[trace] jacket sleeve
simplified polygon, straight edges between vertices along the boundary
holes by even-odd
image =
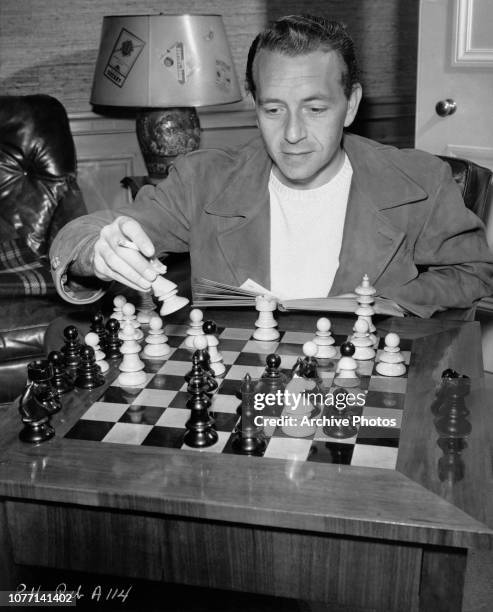
[[[50,251],[50,260],[53,278],[58,292],[66,301],[77,304],[91,303],[100,298],[106,289],[106,284],[94,278],[92,259],[93,248],[103,227],[122,215],[132,217],[140,223],[154,244],[157,256],[169,252],[183,252],[188,250],[189,235],[192,201],[185,186],[187,182],[183,176],[189,172],[187,163],[183,157],[171,170],[168,177],[156,186],[147,185],[140,189],[132,206],[98,212],[75,219],[62,228],[53,241]]]
[[[468,309],[480,298],[493,294],[493,256],[488,246],[482,221],[472,212],[465,207],[459,188],[455,182],[447,165],[443,164],[436,192],[430,196],[430,211],[414,246],[414,262],[419,272],[416,278],[399,287],[390,287],[383,290],[380,295],[392,299],[412,313],[422,317],[428,317],[437,312],[451,308]]]

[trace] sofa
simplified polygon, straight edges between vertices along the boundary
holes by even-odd
[[[55,233],[70,220],[87,212],[76,178],[76,153],[67,115],[64,107],[59,101],[48,95],[0,96],[0,404],[11,401],[19,394],[25,384],[27,362],[44,355],[43,340],[46,328],[53,319],[69,310],[69,305],[57,296],[52,282],[47,253]]]

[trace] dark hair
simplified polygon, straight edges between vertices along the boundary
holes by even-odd
[[[348,99],[354,86],[358,81],[359,73],[352,39],[348,33],[344,24],[317,16],[303,14],[299,15],[289,15],[271,23],[269,28],[260,33],[251,44],[248,55],[246,73],[246,87],[255,99],[256,89],[253,74],[253,67],[255,56],[259,50],[264,49],[291,56],[303,55],[321,49],[325,51],[334,51],[338,53],[346,67],[342,75],[342,85],[346,96]]]

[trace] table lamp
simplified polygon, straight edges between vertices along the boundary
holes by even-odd
[[[221,15],[173,15],[155,14],[151,15],[104,16],[98,56],[90,101],[93,105],[137,108],[136,131],[149,176],[158,179],[166,176],[168,167],[175,156],[197,149],[200,143],[200,123],[195,107],[230,103],[242,99]]]

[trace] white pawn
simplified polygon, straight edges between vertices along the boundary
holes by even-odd
[[[171,352],[171,348],[167,343],[168,339],[163,330],[163,322],[160,316],[154,315],[149,322],[149,331],[145,340],[146,344],[143,350],[143,356],[150,358],[163,357],[167,355]]]
[[[334,345],[335,341],[331,333],[331,323],[329,319],[324,317],[318,319],[317,324],[317,329],[315,337],[313,341],[317,347],[317,352],[315,357],[321,359],[327,359],[335,357],[337,351]]]
[[[357,369],[357,363],[353,356],[354,352],[354,348],[350,347],[350,343],[344,343],[341,347],[341,358],[338,362],[336,368],[336,375],[334,378],[334,384],[344,387],[356,387],[360,382],[356,371]]]
[[[116,295],[113,301],[114,309],[111,318],[115,318],[119,321],[123,321],[123,314],[122,310],[123,306],[127,301],[127,299],[122,295]]]
[[[400,376],[406,373],[405,359],[399,349],[400,337],[395,332],[390,332],[385,337],[385,346],[379,357],[379,361],[376,366],[376,371],[383,376]]]
[[[209,333],[204,336],[206,341],[206,345],[209,355],[209,362],[211,370],[213,371],[215,376],[222,376],[225,372],[226,368],[223,362],[223,357],[218,348],[219,344],[219,341],[217,337],[214,333]],[[198,335],[195,339],[195,348],[197,348],[197,341],[203,337]]]
[[[279,339],[280,335],[279,331],[275,329],[277,327],[277,323],[274,317],[273,312],[277,309],[277,304],[276,300],[267,296],[256,296],[256,310],[260,313],[255,323],[256,328],[257,328],[253,334],[253,338],[260,341],[274,341]]]
[[[118,378],[118,383],[123,386],[134,386],[146,383],[146,376],[144,370],[145,364],[140,360],[139,355],[141,348],[135,337],[135,329],[130,320],[125,320],[120,336],[123,341],[120,351],[123,356],[122,361],[119,366],[120,374]]]
[[[189,349],[194,349],[194,340],[196,336],[205,335],[202,328],[203,322],[203,312],[199,309],[195,308],[190,311],[189,316],[190,320],[190,324],[186,332],[187,336],[184,343],[184,346]]]
[[[131,302],[127,302],[123,304],[122,308],[123,324],[128,321],[134,327],[135,331],[135,340],[140,340],[145,336],[140,328],[140,323],[138,323],[137,318],[135,314],[135,307]],[[121,336],[122,330],[120,330],[119,335],[120,338],[123,339]]]
[[[369,328],[370,337],[373,342],[373,348],[377,348],[378,344],[378,339],[375,334],[376,328],[372,321],[372,317],[375,313],[373,306],[375,299],[376,290],[370,283],[369,276],[365,274],[360,285],[355,290],[357,297],[358,308],[355,313],[358,317],[362,316],[367,320]]]
[[[93,332],[89,332],[84,338],[86,345],[93,347],[96,363],[100,368],[102,373],[108,371],[109,365],[107,361],[105,361],[105,353],[101,349],[99,343],[99,337],[97,333]]]
[[[355,352],[353,358],[360,361],[374,359],[375,355],[375,351],[373,348],[373,341],[370,336],[368,323],[366,319],[359,317],[355,323],[353,330],[354,332],[350,339],[355,348]]]

